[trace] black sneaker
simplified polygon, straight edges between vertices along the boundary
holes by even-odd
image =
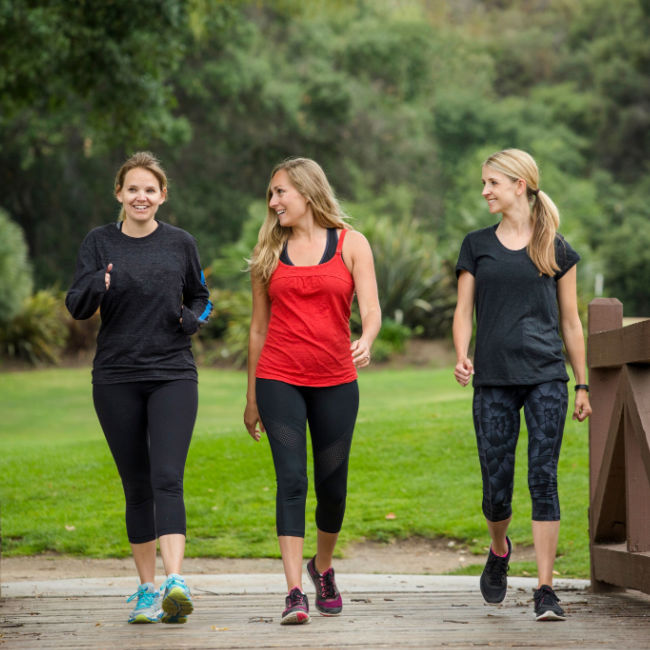
[[[560,601],[551,587],[543,584],[540,588],[534,591],[535,616],[537,621],[562,621],[566,620],[565,614],[559,603]]]
[[[507,574],[512,548],[511,542],[507,536],[508,554],[504,557],[500,557],[494,554],[490,546],[488,558],[480,579],[480,589],[484,598],[487,603],[499,603],[503,601],[505,597],[507,589]]]
[[[301,624],[310,622],[309,607],[307,595],[300,591],[299,587],[294,587],[289,593],[286,598],[286,607],[282,614],[281,621],[281,625],[292,624]]]

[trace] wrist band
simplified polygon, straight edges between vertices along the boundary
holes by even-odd
[[[587,384],[576,384],[575,387],[575,391],[577,391],[581,389],[584,390],[588,392],[589,390],[589,385]]]

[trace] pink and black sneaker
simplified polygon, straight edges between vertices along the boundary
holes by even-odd
[[[330,567],[321,575],[317,570],[315,566],[315,555],[307,565],[307,570],[316,590],[316,608],[322,615],[329,616],[335,616],[340,614],[342,610],[342,600],[341,595],[336,585],[334,568]]]
[[[288,594],[285,601],[286,607],[282,614],[281,621],[281,625],[292,624],[301,624],[310,622],[309,607],[307,595],[300,591],[296,585]]]

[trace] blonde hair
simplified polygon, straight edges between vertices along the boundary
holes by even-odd
[[[291,233],[291,228],[281,226],[276,213],[269,205],[272,194],[271,182],[274,175],[281,170],[285,170],[292,185],[309,203],[316,223],[323,228],[351,229],[345,221],[346,217],[322,168],[314,160],[306,158],[290,158],[276,165],[271,172],[267,193],[267,216],[259,231],[257,244],[249,261],[249,268],[252,275],[267,286],[273,272],[276,268],[284,245]]]
[[[161,191],[166,192],[168,183],[167,177],[159,161],[150,151],[135,152],[120,168],[117,173],[115,178],[114,189],[115,194],[121,190],[124,184],[125,178],[128,172],[134,169],[139,168],[145,169],[149,171],[155,176],[158,181]],[[125,217],[125,211],[122,205],[119,216],[119,221],[124,221]]]
[[[527,198],[531,204],[531,215],[533,222],[533,233],[527,248],[528,254],[540,273],[551,277],[560,269],[557,263],[555,253],[555,238],[559,223],[559,212],[556,206],[549,196],[539,189],[539,172],[537,164],[531,155],[524,151],[517,149],[506,149],[490,156],[483,164],[503,173],[514,182],[522,178],[526,183]]]

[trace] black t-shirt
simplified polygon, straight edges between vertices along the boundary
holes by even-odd
[[[508,250],[499,240],[496,234],[497,225],[468,233],[462,244],[456,268],[457,277],[462,270],[470,272],[476,279],[475,301],[477,320],[473,386],[503,385],[532,385],[555,380],[568,381],[559,328],[557,293],[557,282],[580,258],[560,234],[556,234],[555,245],[556,260],[560,270],[553,277],[541,276],[524,248],[520,250]]]
[[[158,227],[150,235],[140,238],[127,237],[114,223],[96,228],[86,236],[80,247],[74,280],[66,296],[66,306],[75,319],[87,319],[100,309],[101,322],[93,368],[93,384],[103,384],[155,380],[196,379],[197,373],[191,350],[190,336],[209,318],[212,307],[202,271],[195,239],[182,229],[158,221]],[[109,262],[113,264],[109,290],[105,290],[104,275]],[[182,314],[183,323],[178,322]]]

